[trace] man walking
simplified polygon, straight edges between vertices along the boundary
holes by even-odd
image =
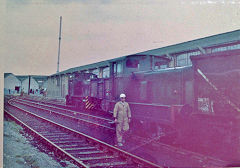
[[[114,109],[114,113],[113,115],[115,119],[116,127],[116,134],[117,138],[118,146],[123,146],[122,141],[123,143],[123,138],[124,132],[128,131],[129,129],[129,123],[131,119],[131,113],[129,105],[126,101],[125,103],[126,96],[125,94],[121,94],[120,97],[121,101],[117,102],[115,105]]]

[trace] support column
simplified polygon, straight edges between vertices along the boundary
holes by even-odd
[[[104,67],[101,67],[99,70],[99,77],[102,78],[103,78],[103,71]]]
[[[204,50],[201,46],[198,46],[198,48],[202,54],[206,54],[205,48]]]

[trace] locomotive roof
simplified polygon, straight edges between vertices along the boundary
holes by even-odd
[[[123,60],[127,57],[132,56],[142,56],[146,55],[161,56],[168,54],[172,54],[191,50],[195,50],[199,47],[205,47],[214,46],[214,45],[227,43],[235,41],[240,41],[240,29],[234,31],[220,34],[194,40],[169,46],[164,47],[146,51],[121,57],[116,58],[108,60],[90,64],[82,66],[71,68],[61,72],[60,72],[49,76],[53,76],[70,73],[89,69],[93,69],[97,67],[101,67],[108,66],[110,62],[114,62],[119,60]]]

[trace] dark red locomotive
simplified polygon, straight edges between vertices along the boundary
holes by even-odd
[[[69,81],[69,93],[66,98],[67,104],[75,105],[82,109],[91,110],[101,110],[107,113],[111,112],[121,93],[125,93],[132,111],[132,131],[137,134],[146,137],[154,137],[164,135],[160,140],[183,145],[196,151],[207,150],[218,151],[220,150],[217,146],[227,145],[235,154],[239,152],[231,146],[239,145],[239,138],[240,128],[239,124],[240,110],[240,49],[206,54],[191,57],[192,66],[168,68],[170,59],[152,55],[133,55],[110,61],[108,69],[110,75],[105,78],[99,78],[93,73],[84,72],[76,73]]]

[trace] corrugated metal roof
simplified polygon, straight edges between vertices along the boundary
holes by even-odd
[[[240,29],[233,31],[229,32],[211,36],[194,40],[177,44],[165,47],[155,49],[142,52],[125,56],[113,59],[95,63],[87,65],[71,68],[67,70],[51,75],[52,76],[58,75],[80,71],[88,69],[92,69],[98,67],[105,66],[112,62],[126,58],[128,56],[139,55],[151,55],[160,56],[162,55],[176,53],[184,51],[193,50],[198,49],[198,47],[203,47],[201,48],[212,46],[217,44],[221,44],[226,43],[232,41],[239,41],[240,39]]]
[[[40,81],[46,81],[48,76],[45,76],[35,75],[30,76],[33,77],[37,82]]]
[[[10,74],[13,74],[11,73],[4,73],[4,78],[8,77]]]
[[[42,81],[46,81],[48,76],[33,75],[30,75],[36,82]],[[16,76],[20,81],[24,81],[24,80],[29,78],[29,75],[18,75]]]
[[[20,75],[15,76],[21,81],[22,81],[29,77],[29,76],[24,75],[26,76]]]
[[[56,73],[52,75],[49,76],[54,76],[64,74],[71,73],[75,72],[89,69],[93,69],[97,67],[100,67],[107,66],[111,63],[110,62],[118,61],[116,60],[121,60],[127,57],[125,56],[117,58],[104,61],[99,62],[86,65],[72,68],[69,69],[58,73]]]
[[[218,44],[226,43],[232,41],[239,41],[240,39],[240,29],[234,31],[216,35],[211,36],[190,41],[177,44],[169,46],[151,50],[150,50],[138,53],[140,54],[151,55],[163,55],[168,53],[168,54],[180,52],[190,50],[198,49],[198,47],[202,47],[202,48],[215,45]]]

